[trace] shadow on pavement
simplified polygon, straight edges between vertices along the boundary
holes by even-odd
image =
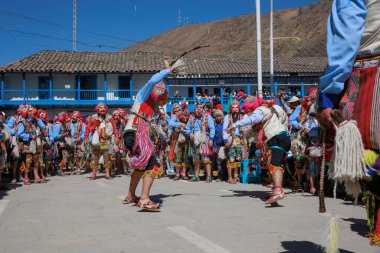
[[[161,200],[169,197],[175,197],[183,195],[184,194],[172,194],[168,195],[164,194],[156,194],[158,195],[154,195],[150,196],[150,199],[155,202],[162,204],[165,201]]]
[[[236,190],[232,190],[234,191],[230,191],[234,194],[232,195],[224,195],[220,197],[246,197],[257,198],[265,202],[266,201],[268,196],[271,192],[272,191],[252,191]]]
[[[1,199],[5,196],[7,196],[9,191],[14,190],[15,190],[19,187],[23,186],[23,184],[21,183],[12,183],[7,184],[4,184],[4,186],[1,186],[0,193],[0,199]]]
[[[368,229],[367,222],[365,219],[348,218],[342,220],[351,222],[350,227],[353,232],[355,232],[361,236],[366,237],[368,233]]]
[[[324,253],[324,252],[321,246],[309,241],[283,241],[285,242],[281,242],[282,247],[286,250],[279,253]],[[340,253],[354,253],[354,252],[341,249],[339,249]]]

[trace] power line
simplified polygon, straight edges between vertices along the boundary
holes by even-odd
[[[152,46],[165,49],[169,49],[174,51],[178,51],[179,50],[172,47],[170,47],[164,46],[151,43],[148,43],[130,39],[112,35],[101,33],[92,32],[85,30],[81,29],[77,29],[77,31],[88,34],[99,36],[101,37],[114,39],[128,42],[137,43],[145,45]],[[53,26],[61,28],[68,30],[72,30],[69,27],[61,25],[47,21],[19,14],[6,11],[1,11],[0,13],[3,13],[7,15],[13,16],[24,19],[29,20],[36,22]],[[122,49],[123,48],[115,47],[111,47],[114,48]],[[86,45],[83,42],[79,44]],[[74,40],[69,40],[72,41]]]
[[[68,39],[56,37],[48,35],[41,34],[23,31],[18,30],[14,29],[10,29],[0,28],[0,31],[10,32],[24,34],[36,37],[40,37],[45,38],[57,40],[69,42],[73,42],[73,40],[72,39]],[[77,42],[85,46],[90,47],[102,48],[105,47],[117,49],[121,49],[121,48],[108,45],[104,45],[100,44],[96,45],[91,45],[87,43],[78,41]]]

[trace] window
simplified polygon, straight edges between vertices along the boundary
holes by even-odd
[[[38,82],[38,94],[39,100],[46,100],[50,98],[50,92],[49,81],[49,77],[39,77]]]
[[[80,94],[79,99],[82,100],[97,100],[97,76],[95,75],[89,75],[87,76],[80,76],[80,80],[79,78],[80,84]],[[76,89],[78,89],[78,76],[76,79]],[[77,98],[78,100],[78,95]]]
[[[118,79],[119,85],[118,83],[119,93],[119,98],[130,98],[130,92],[131,94],[130,87],[130,76],[119,76],[119,81]]]

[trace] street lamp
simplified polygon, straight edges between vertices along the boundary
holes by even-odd
[[[273,40],[273,0],[270,0],[270,85],[273,85],[274,81],[274,57]]]
[[[261,46],[261,17],[260,4],[260,0],[255,0],[256,2],[256,18],[257,38],[257,71],[258,91],[258,96],[262,96],[262,65]]]

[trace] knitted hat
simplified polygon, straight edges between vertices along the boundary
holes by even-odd
[[[62,112],[58,114],[54,119],[55,122],[58,121],[62,123],[65,123],[67,118],[67,114],[66,112]]]
[[[229,107],[229,111],[231,114],[232,110],[233,105],[234,106],[238,106],[239,112],[241,108],[240,109],[240,105],[239,101],[235,100],[233,100]]]
[[[154,99],[156,100],[160,99],[164,99],[168,100],[167,94],[169,93],[166,90],[166,86],[164,82],[162,81],[155,85],[151,94]]]
[[[20,115],[24,116],[22,117],[27,117],[28,111],[28,107],[30,106],[26,103],[22,103],[24,104],[19,105],[17,110],[17,114]]]
[[[121,116],[123,117],[126,116],[127,113],[126,110],[125,110],[121,108],[116,109],[119,111]]]
[[[249,110],[254,110],[261,106],[263,102],[261,97],[255,98],[257,97],[249,96],[244,100],[243,106],[244,110],[251,109]]]
[[[222,110],[217,109],[213,112],[213,116],[215,119],[215,117],[219,116],[223,117],[224,115]]]
[[[76,116],[74,117],[81,118],[82,118],[82,116],[80,112],[81,111],[74,111],[73,113],[72,111],[71,117]]]
[[[244,92],[242,91],[241,91],[237,93],[238,98],[239,97],[243,97],[244,96]]]
[[[37,113],[39,118],[46,121],[50,121],[49,116],[47,112],[47,111],[40,109],[39,109]]]
[[[313,87],[311,88],[310,88],[309,92],[309,96],[313,101],[317,96],[317,89]]]
[[[302,105],[304,106],[311,105],[312,104],[311,97],[310,96],[306,96],[303,98]]]
[[[100,104],[99,102],[95,108],[95,109],[99,114],[99,111],[102,107],[105,108],[105,109],[108,113],[108,106],[105,104],[100,102]]]

